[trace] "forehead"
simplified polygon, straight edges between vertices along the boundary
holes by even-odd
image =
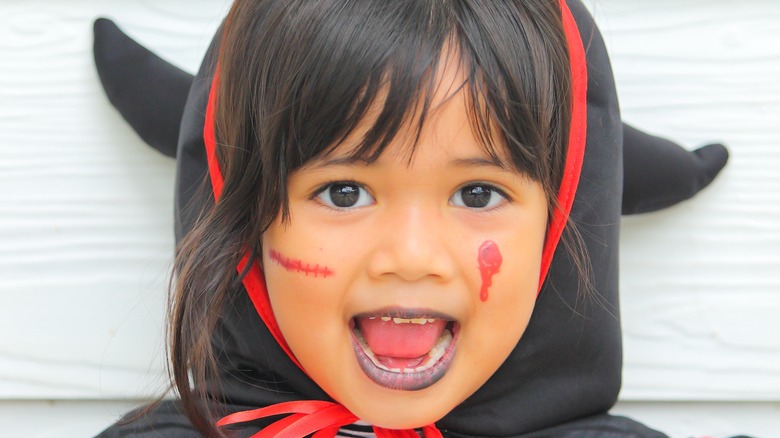
[[[436,69],[422,80],[429,82],[420,86],[421,91],[417,100],[405,110],[401,127],[388,141],[387,147],[377,147],[375,139],[371,138],[372,132],[382,131],[383,116],[390,109],[394,108],[395,98],[392,94],[390,86],[384,85],[378,92],[362,118],[344,139],[333,145],[304,167],[336,163],[343,164],[361,162],[368,165],[376,160],[393,160],[412,165],[423,148],[427,153],[434,152],[441,157],[448,157],[453,160],[489,162],[502,168],[510,167],[507,148],[502,144],[496,144],[501,137],[499,128],[486,113],[487,105],[483,96],[470,84],[466,66],[458,53],[445,47]],[[368,149],[371,153],[379,149],[379,154],[364,153]]]

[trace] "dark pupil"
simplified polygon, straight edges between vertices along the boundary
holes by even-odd
[[[481,186],[469,186],[461,189],[461,194],[464,205],[471,208],[482,208],[488,205],[491,197],[491,190]]]
[[[353,206],[356,204],[359,198],[359,187],[355,185],[345,184],[337,184],[330,187],[330,196],[332,201],[335,206],[345,208]]]

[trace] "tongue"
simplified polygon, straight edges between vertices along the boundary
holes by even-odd
[[[428,353],[434,346],[446,327],[447,321],[438,319],[431,323],[421,324],[408,323],[404,324],[397,324],[392,321],[384,321],[378,317],[373,319],[365,318],[356,318],[357,325],[365,340],[371,350],[383,364],[391,368],[407,368],[414,367],[420,364]]]

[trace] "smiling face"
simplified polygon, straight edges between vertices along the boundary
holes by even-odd
[[[365,421],[387,428],[419,427],[437,421],[484,384],[508,356],[524,332],[535,303],[547,217],[547,201],[541,185],[509,166],[490,159],[472,128],[465,93],[456,89],[463,80],[455,67],[448,66],[437,75],[439,86],[433,98],[433,105],[418,138],[414,123],[402,130],[378,159],[370,164],[350,157],[355,138],[349,138],[326,158],[315,160],[292,173],[288,181],[290,222],[285,223],[279,216],[263,235],[263,265],[271,304],[283,336],[309,376],[336,400]],[[416,145],[410,161],[408,145]]]

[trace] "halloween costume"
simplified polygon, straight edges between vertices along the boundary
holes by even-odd
[[[619,392],[622,361],[617,278],[618,218],[627,201],[621,202],[624,133],[605,47],[586,9],[576,0],[568,1],[576,27],[567,22],[567,30],[579,33],[577,44],[587,59],[579,59],[572,44],[575,104],[566,173],[558,201],[571,210],[553,220],[543,258],[550,264],[532,317],[524,336],[497,372],[475,393],[437,423],[421,431],[427,436],[469,437],[488,436],[624,437],[629,436],[651,437],[664,436],[631,420],[607,415]],[[213,382],[215,411],[225,415],[240,411],[238,420],[262,418],[237,428],[247,437],[278,419],[261,417],[245,411],[269,406],[281,414],[299,413],[301,436],[332,427],[338,428],[355,421],[294,363],[274,322],[260,281],[250,273],[244,283],[248,291],[224,308],[223,317],[212,341],[221,354],[218,381]],[[217,46],[214,41],[189,92],[178,133],[176,205],[177,240],[190,229],[200,208],[211,204],[219,194],[220,176],[213,161],[213,133],[210,128]],[[664,193],[661,201],[646,202],[655,188],[634,190],[628,213],[660,208],[689,196],[708,183],[726,161],[722,147],[708,147],[677,169],[685,177],[691,172],[705,177],[687,178],[695,183],[669,197]],[[162,402],[136,421],[108,429],[101,436],[183,437],[198,436],[178,409],[175,401]],[[556,242],[568,216],[578,226],[593,267],[592,281],[599,296],[584,300],[579,294],[579,278],[571,256]],[[155,137],[156,129],[140,135],[165,151],[173,133]],[[664,144],[659,150],[676,152],[650,156],[690,157],[675,145]],[[654,139],[628,129],[629,138],[636,136],[652,152]],[[209,173],[214,189],[213,193],[196,190]],[[308,413],[321,413],[331,409],[330,423],[320,422]],[[95,31],[104,32],[111,24],[98,21]],[[118,90],[105,86],[115,105]],[[96,57],[100,69],[101,56],[96,42]],[[102,71],[101,80],[110,83]],[[654,166],[644,165],[645,173]]]

